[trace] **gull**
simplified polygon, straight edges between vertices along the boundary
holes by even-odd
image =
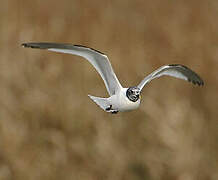
[[[90,62],[100,75],[103,80],[107,90],[109,94],[108,98],[97,97],[88,95],[97,105],[105,111],[115,114],[115,113],[120,112],[128,111],[136,109],[139,107],[141,98],[140,94],[144,86],[152,80],[159,77],[164,76],[169,76],[185,80],[191,82],[200,86],[205,84],[204,83],[200,76],[186,66],[178,64],[174,64],[164,65],[157,69],[147,76],[136,86],[132,86],[128,88],[123,88],[119,81],[114,72],[111,64],[107,56],[103,53],[97,50],[85,46],[62,43],[35,42],[29,43],[23,43],[22,46],[26,48],[34,48],[63,53],[71,54],[83,57]]]

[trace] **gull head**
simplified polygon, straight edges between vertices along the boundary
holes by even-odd
[[[127,89],[126,94],[127,97],[130,101],[135,102],[140,98],[140,89],[137,87],[131,87]]]

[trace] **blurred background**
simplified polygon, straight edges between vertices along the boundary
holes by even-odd
[[[218,1],[212,0],[187,1],[157,0],[127,0],[91,0],[49,0],[45,1],[3,0],[0,7],[0,109],[0,179],[33,180],[57,180],[61,179],[92,180],[218,180],[218,99],[217,95],[218,87],[218,77],[217,73],[218,65]],[[85,45],[99,50],[107,54],[121,83],[125,87],[136,85],[148,74],[157,68],[165,64],[179,63],[188,66],[200,75],[206,83],[204,87],[195,86],[187,82],[169,77],[163,77],[153,81],[143,89],[141,106],[138,110],[114,115],[106,113],[88,98],[88,94],[103,97],[108,96],[102,80],[93,67],[80,57],[39,50],[21,48],[21,43],[35,41],[61,42]]]

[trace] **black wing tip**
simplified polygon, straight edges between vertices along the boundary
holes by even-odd
[[[187,80],[195,85],[202,86],[204,86],[204,81],[200,79],[196,80],[189,79]]]
[[[28,47],[28,44],[26,43],[22,43],[21,46],[25,48],[26,47]]]
[[[197,77],[196,76],[197,80],[194,80],[189,78],[188,81],[194,84],[194,85],[203,86],[204,86],[204,82],[196,73],[191,70]],[[171,67],[175,66],[179,66],[184,68],[190,70],[187,66],[179,64],[171,64],[168,66],[173,66]]]
[[[35,48],[46,49],[42,47],[44,46],[40,46],[40,43],[22,43],[21,46],[25,48]]]

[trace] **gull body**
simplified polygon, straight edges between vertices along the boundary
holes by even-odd
[[[89,95],[88,96],[98,105],[103,109],[107,111],[108,112],[114,113],[128,111],[133,110],[138,108],[140,104],[140,98],[138,98],[138,100],[136,102],[130,101],[126,95],[128,88],[121,88],[117,93],[107,98],[102,98],[96,97]]]
[[[147,76],[136,86],[131,87],[127,88],[123,88],[115,74],[108,58],[105,54],[99,51],[85,46],[68,44],[58,43],[37,42],[35,43],[23,43],[22,47],[44,49],[50,51],[71,54],[83,57],[90,62],[100,75],[104,82],[107,90],[109,94],[108,98],[97,97],[90,95],[88,95],[95,103],[105,111],[108,112],[114,113],[133,110],[138,108],[140,104],[140,94],[144,86],[152,80],[159,77],[164,76],[170,76],[185,80],[193,83],[194,84],[203,85],[204,83],[200,76],[186,66],[178,64],[174,64],[166,65],[162,66]]]
[[[140,104],[140,98],[135,102],[131,101],[127,98],[126,93],[128,89],[129,88],[122,88],[117,94],[110,97],[108,99],[109,102],[114,108],[115,109],[121,112],[133,110],[138,108]]]

